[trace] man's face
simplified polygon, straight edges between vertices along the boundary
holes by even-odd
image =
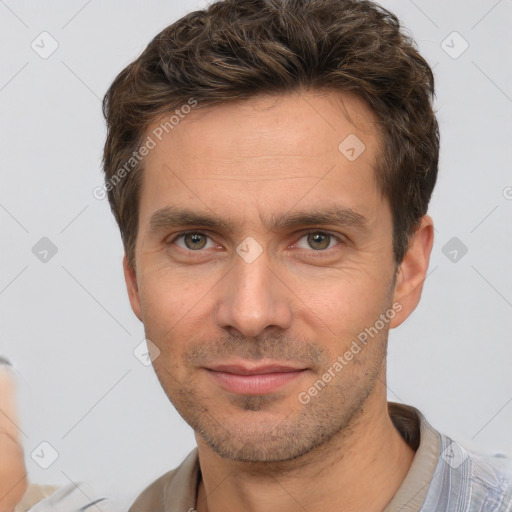
[[[136,282],[132,275],[132,306],[145,325],[146,336],[161,351],[152,364],[166,393],[184,419],[220,456],[241,460],[266,461],[287,460],[306,453],[349,425],[368,397],[385,394],[384,371],[389,318],[385,312],[392,310],[394,266],[392,247],[392,220],[390,207],[377,188],[374,176],[379,140],[374,117],[362,101],[350,94],[309,94],[263,97],[193,112],[163,137],[145,158],[136,253]],[[365,144],[354,148],[354,135]],[[367,333],[366,345],[360,341],[362,331]],[[159,123],[148,128],[149,136]]]

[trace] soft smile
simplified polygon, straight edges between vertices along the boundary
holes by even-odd
[[[260,395],[273,392],[284,385],[300,377],[308,369],[301,367],[293,367],[280,364],[271,364],[267,365],[256,366],[246,365],[217,365],[205,369],[221,387],[227,391],[234,393],[250,395]]]

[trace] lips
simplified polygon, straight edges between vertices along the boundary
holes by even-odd
[[[278,365],[268,365],[256,367],[249,367],[238,365],[220,365],[208,368],[213,371],[218,371],[238,375],[260,375],[272,373],[285,373],[292,372],[305,369],[303,368],[295,368],[290,366]]]
[[[261,395],[271,393],[276,391],[287,384],[301,377],[308,370],[303,367],[297,367],[280,364],[255,365],[243,364],[221,364],[206,368],[209,374],[217,384],[226,391],[237,394],[256,395]]]

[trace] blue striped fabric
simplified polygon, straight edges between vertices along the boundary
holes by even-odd
[[[512,512],[512,459],[501,456],[488,456],[469,452],[461,445],[442,433],[441,440],[440,456],[423,505],[420,512]]]

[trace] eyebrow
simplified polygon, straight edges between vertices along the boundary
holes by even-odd
[[[273,215],[264,224],[269,231],[277,231],[288,228],[311,225],[333,225],[351,228],[364,232],[369,230],[369,224],[367,218],[351,208],[342,208],[338,206],[333,206],[322,210],[303,211]],[[234,232],[236,228],[235,223],[229,219],[224,219],[216,214],[205,212],[198,212],[194,210],[172,206],[168,206],[154,212],[149,219],[147,232],[154,233],[174,228],[191,227],[204,227]]]

